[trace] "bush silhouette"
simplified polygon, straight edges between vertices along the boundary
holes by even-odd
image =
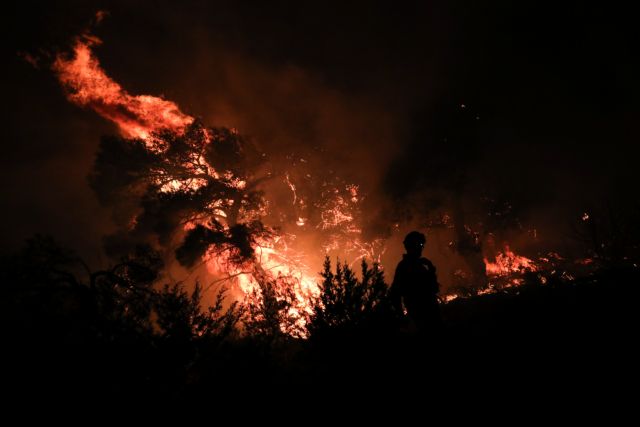
[[[388,317],[391,312],[389,302],[387,298],[387,286],[384,281],[384,273],[376,262],[370,268],[364,258],[361,263],[361,279],[357,278],[355,273],[349,266],[338,261],[336,265],[335,274],[332,270],[330,261],[327,256],[324,263],[324,268],[321,274],[323,280],[320,285],[320,296],[315,302],[308,328],[311,336],[316,338],[337,333],[348,333],[373,327]]]

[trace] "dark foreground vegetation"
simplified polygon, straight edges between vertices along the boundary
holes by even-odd
[[[36,238],[20,254],[2,259],[2,339],[4,391],[14,400],[26,402],[45,401],[121,405],[169,405],[233,401],[307,399],[307,405],[356,396],[437,393],[446,399],[483,398],[497,386],[506,395],[541,386],[545,397],[570,393],[609,393],[618,381],[631,381],[636,372],[639,269],[631,265],[604,266],[588,276],[572,279],[551,276],[544,286],[533,277],[517,289],[452,301],[441,306],[445,326],[439,333],[422,335],[388,306],[383,272],[364,264],[358,279],[350,268],[325,266],[321,299],[308,320],[307,339],[294,338],[281,332],[287,302],[275,297],[275,283],[262,284],[263,301],[245,306],[223,304],[224,291],[210,309],[202,309],[200,287],[191,293],[178,284],[152,287],[162,263],[152,250],[142,250],[107,271],[90,272],[81,261],[46,238]]]

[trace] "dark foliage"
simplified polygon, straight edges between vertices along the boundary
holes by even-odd
[[[50,238],[38,237],[31,240],[21,254],[2,259],[1,279],[4,291],[2,302],[2,328],[13,377],[17,393],[34,393],[41,398],[63,386],[75,398],[93,398],[92,394],[126,399],[164,392],[175,394],[184,382],[190,365],[194,363],[202,349],[218,348],[235,333],[235,326],[242,313],[236,303],[223,309],[223,290],[219,293],[213,305],[204,311],[200,305],[201,291],[199,286],[190,294],[178,283],[158,290],[152,286],[162,265],[157,254],[148,248],[141,248],[108,270],[92,272],[73,254],[60,248]],[[33,383],[40,387],[32,390]]]
[[[383,390],[459,390],[480,393],[480,384],[500,384],[506,391],[544,386],[551,395],[558,384],[595,393],[594,383],[626,375],[636,368],[635,329],[640,271],[632,265],[603,268],[576,279],[560,273],[549,274],[545,284],[535,272],[524,274],[522,286],[488,295],[462,298],[442,306],[444,326],[440,336],[418,335],[389,310],[382,270],[363,261],[359,278],[349,267],[338,263],[334,272],[326,259],[321,292],[308,322],[307,340],[295,337],[305,331],[288,316],[296,301],[285,278],[260,281],[260,289],[244,309],[236,304],[227,307],[222,290],[208,308],[203,305],[200,285],[190,292],[181,283],[156,287],[162,265],[156,252],[142,246],[108,270],[92,272],[78,258],[46,237],[33,238],[22,253],[1,259],[2,296],[1,305],[6,384],[15,399],[33,401],[57,399],[75,402],[140,406],[146,401],[191,405],[258,397],[263,402],[303,396],[371,396]],[[243,320],[243,333],[236,326]]]
[[[621,267],[625,265],[631,265],[635,261],[640,260],[640,203],[628,201],[632,194],[625,194],[623,199],[612,199],[593,206],[579,218],[572,223],[572,237],[579,243],[583,250],[582,256],[590,258],[601,265]]]

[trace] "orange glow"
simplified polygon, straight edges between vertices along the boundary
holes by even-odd
[[[270,239],[261,239],[252,246],[255,256],[255,260],[240,264],[231,260],[234,254],[234,248],[230,247],[223,249],[213,248],[204,256],[208,272],[213,276],[220,277],[237,287],[245,297],[256,294],[261,295],[260,281],[265,280],[273,283],[285,281],[296,297],[287,314],[295,323],[299,331],[304,330],[307,316],[312,314],[311,300],[319,295],[320,289],[318,284],[313,275],[309,274],[309,270],[295,254],[291,254],[287,247],[277,248],[279,238]],[[287,333],[292,332],[284,329],[285,325],[281,325],[282,332]],[[306,337],[302,333],[301,337]]]

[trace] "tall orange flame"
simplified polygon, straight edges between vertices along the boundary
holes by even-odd
[[[130,138],[139,138],[147,140],[152,132],[164,129],[178,132],[193,121],[193,118],[181,112],[176,104],[158,97],[146,95],[131,95],[106,74],[95,57],[91,48],[101,43],[99,39],[91,36],[84,36],[77,39],[73,48],[73,55],[68,58],[58,54],[53,66],[54,71],[67,91],[68,99],[81,106],[92,108],[102,116],[114,122],[119,128],[123,136]]]

